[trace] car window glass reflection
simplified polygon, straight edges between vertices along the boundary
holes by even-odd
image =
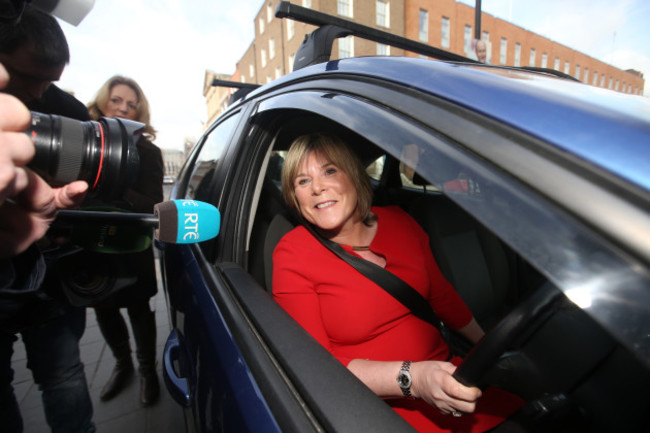
[[[193,171],[189,182],[186,196],[193,199],[205,201],[209,201],[209,190],[218,162],[227,147],[227,143],[240,116],[236,115],[225,120],[212,131],[208,136],[195,162]]]

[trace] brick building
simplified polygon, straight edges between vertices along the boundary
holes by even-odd
[[[383,30],[475,59],[474,51],[474,8],[454,0],[291,0],[296,4]],[[622,70],[508,22],[483,12],[481,16],[481,36],[488,48],[487,62],[496,65],[519,66],[531,66],[555,69],[575,77],[588,84],[630,94],[643,95],[644,79],[642,73],[632,70]],[[274,15],[279,0],[264,0],[255,20],[255,39],[238,62],[235,73],[228,78],[237,82],[264,84],[291,72],[296,53],[306,35],[316,27],[287,19],[277,19]],[[418,56],[403,50],[354,37],[335,40],[332,50],[332,59],[371,55]],[[233,90],[229,89],[216,90],[211,86],[212,78],[224,76],[206,70],[204,92],[208,106],[208,126],[224,108]]]

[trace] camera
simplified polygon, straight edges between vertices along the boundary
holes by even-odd
[[[28,166],[52,186],[61,186],[76,180],[85,180],[89,185],[90,194],[104,200],[112,200],[120,197],[127,187],[134,183],[138,175],[139,160],[136,144],[144,125],[138,122],[117,118],[101,118],[97,121],[80,121],[61,116],[31,112],[32,116],[31,123],[26,132],[31,138],[35,147],[35,156]]]

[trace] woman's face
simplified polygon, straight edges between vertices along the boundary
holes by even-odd
[[[137,112],[137,106],[138,102],[136,92],[129,86],[125,84],[115,84],[110,91],[109,98],[104,113],[106,117],[118,117],[130,120],[136,120]]]
[[[298,174],[294,181],[295,194],[299,205],[301,214],[305,219],[323,230],[340,232],[354,224],[358,198],[357,191],[350,177],[320,153],[310,152],[299,167]]]

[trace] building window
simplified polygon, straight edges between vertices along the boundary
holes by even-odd
[[[548,66],[548,57],[547,53],[543,53],[542,56],[542,60],[541,67],[543,68],[547,68]]]
[[[619,89],[619,80],[617,79],[615,83],[615,87],[614,90],[618,91]]]
[[[600,87],[605,87],[605,74],[601,74]]]
[[[585,68],[584,75],[584,82],[587,84],[589,84],[589,69],[587,68]]]
[[[530,51],[529,62],[529,66],[534,67],[535,67],[536,57],[536,51],[533,47]]]
[[[275,56],[275,43],[274,38],[270,38],[269,41],[269,59],[273,59]]]
[[[580,69],[580,65],[576,65],[575,74],[575,78],[579,80],[580,80],[580,74],[581,70]]]
[[[566,74],[570,74],[570,63],[569,61],[565,61],[564,69],[564,73]]]
[[[250,64],[249,67],[249,75],[251,78],[254,77],[254,68],[252,64]]]
[[[521,66],[521,45],[520,43],[516,43],[515,46],[515,53],[514,66],[518,67]]]
[[[594,70],[592,84],[595,86],[599,85],[598,84],[598,72]]]
[[[559,71],[560,69],[560,59],[557,57],[556,56],[554,63],[554,69]]]
[[[421,9],[419,11],[419,40],[421,41],[428,42],[428,26],[429,28],[428,21],[428,11]]]
[[[261,63],[263,68],[266,67],[267,63],[267,56],[266,49],[262,48],[261,51]]]
[[[294,36],[295,32],[295,22],[296,21],[289,19],[286,20],[287,28],[287,40],[291,40]]]
[[[505,38],[501,38],[500,51],[500,63],[504,65],[505,65],[507,61],[507,39]]]
[[[388,45],[377,43],[376,52],[378,56],[390,56],[390,48]]]
[[[273,9],[273,3],[271,2],[270,1],[267,5],[267,22],[271,22],[272,19],[274,14]]]
[[[352,57],[354,56],[354,46],[352,36],[347,37],[338,39],[339,47],[339,57],[340,59]]]
[[[337,9],[338,15],[344,16],[352,18],[353,16],[353,0],[338,0],[338,4]]]
[[[293,66],[295,62],[295,53],[293,53],[289,55],[289,68],[287,68],[291,71],[293,71]]]
[[[472,45],[473,36],[472,35],[472,26],[470,25],[465,25],[464,28],[464,52],[466,56],[470,56],[473,52]]]
[[[281,71],[281,67],[279,66],[278,65],[275,69],[275,79],[277,79],[281,77],[282,75]]]
[[[311,8],[312,6],[312,1],[310,0],[302,0],[302,5],[307,8]]]
[[[259,25],[259,33],[262,34],[264,33],[265,27],[265,23],[263,18],[261,16],[258,21]]]
[[[609,83],[608,88],[611,89],[613,88],[613,77],[610,76],[609,81]]]
[[[441,46],[444,48],[449,48],[450,46],[450,19],[446,17],[442,17],[441,34]]]
[[[390,15],[389,4],[387,0],[376,0],[376,24],[381,27],[390,28]]]

